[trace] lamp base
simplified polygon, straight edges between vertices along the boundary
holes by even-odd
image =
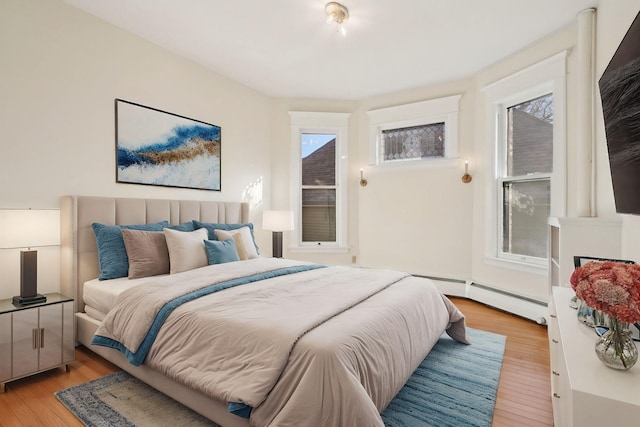
[[[283,249],[282,246],[282,242],[283,232],[281,231],[273,231],[272,234],[272,256],[276,258],[282,258]]]
[[[45,295],[40,294],[36,294],[35,296],[24,297],[20,296],[14,296],[13,299],[13,304],[22,306],[29,305],[46,302],[47,299]]]

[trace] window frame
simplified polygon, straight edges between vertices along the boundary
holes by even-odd
[[[295,238],[289,249],[294,252],[332,252],[343,253],[349,250],[347,242],[348,230],[348,122],[351,113],[304,112],[289,111],[291,126],[291,151],[292,155],[291,170],[291,206],[294,213],[295,230],[294,232]],[[302,242],[302,191],[306,186],[302,186],[302,158],[301,141],[302,135],[307,133],[336,134],[335,188],[336,192],[336,242]]]
[[[457,159],[459,155],[458,132],[458,123],[459,101],[462,95],[455,95],[446,97],[368,111],[369,121],[369,145],[370,154],[369,165],[386,168],[404,168],[427,167],[438,165],[448,164],[457,166]],[[382,131],[416,126],[429,125],[438,123],[444,123],[444,157],[429,157],[429,158],[388,161],[381,159]]]
[[[490,264],[541,274],[546,274],[548,267],[548,258],[540,258],[507,253],[502,250],[503,226],[503,182],[521,182],[548,178],[550,182],[550,216],[564,216],[566,211],[566,169],[565,165],[566,147],[566,50],[482,88],[486,98],[488,155],[487,164],[491,166],[491,173],[487,174],[488,200],[488,214],[486,218],[486,228],[489,234],[485,240],[485,261]],[[521,176],[507,176],[506,146],[507,142],[507,108],[552,92],[554,107],[553,136],[553,164],[551,173],[538,173]]]

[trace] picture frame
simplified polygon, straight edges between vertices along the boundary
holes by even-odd
[[[582,266],[589,262],[593,261],[606,262],[615,262],[627,264],[635,264],[635,262],[631,260],[627,260],[613,259],[597,257],[583,256],[574,256],[574,267],[577,268]]]
[[[115,99],[116,183],[122,183],[184,188],[217,191],[221,191],[221,127],[208,123],[165,111],[121,99]]]

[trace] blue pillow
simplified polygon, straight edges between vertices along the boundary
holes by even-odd
[[[231,238],[223,241],[205,240],[204,243],[208,258],[209,265],[226,263],[240,260],[237,251],[234,239]]]
[[[169,226],[168,220],[156,223],[135,225],[107,225],[93,222],[92,227],[96,237],[99,265],[100,271],[99,280],[105,280],[128,276],[128,259],[121,230],[122,228],[149,231],[160,231]]]
[[[209,236],[209,240],[218,240],[215,234],[214,230],[218,229],[226,231],[238,229],[242,227],[249,227],[254,245],[258,254],[259,254],[259,248],[255,241],[254,228],[252,223],[233,224],[211,223],[204,223],[197,220],[192,220],[193,223],[196,229],[203,228],[207,228]]]
[[[187,222],[182,223],[175,225],[174,225],[167,227],[167,228],[180,231],[187,232],[195,231],[195,227],[192,220]]]

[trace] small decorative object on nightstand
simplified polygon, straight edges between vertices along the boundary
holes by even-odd
[[[66,368],[68,363],[74,360],[75,341],[74,334],[74,300],[57,293],[46,294],[46,302],[33,304],[26,306],[16,306],[11,299],[0,300],[0,393],[5,392],[5,383],[37,373],[62,366]]]

